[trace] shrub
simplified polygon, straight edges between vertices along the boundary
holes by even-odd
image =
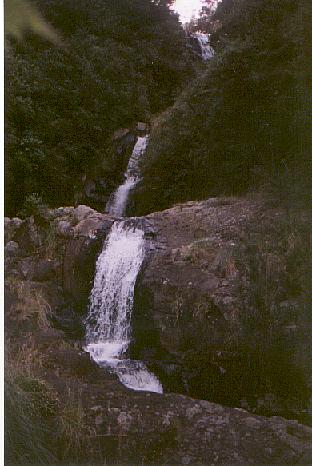
[[[9,277],[6,283],[11,293],[16,296],[16,303],[10,307],[6,315],[11,319],[21,323],[29,321],[33,325],[35,329],[49,329],[51,326],[50,321],[51,309],[49,304],[43,296],[41,291],[34,288],[31,282],[27,281],[22,281],[13,277]]]
[[[66,393],[63,407],[60,412],[58,418],[59,430],[57,438],[57,443],[59,452],[59,456],[63,461],[70,460],[73,462],[78,463],[88,459],[88,455],[95,435],[95,430],[88,425],[86,421],[86,414],[83,407],[82,398],[82,391],[68,387]]]
[[[288,0],[281,2],[274,0],[239,0],[234,2],[222,0],[215,15],[221,26],[212,38],[217,53],[197,79],[193,80],[171,108],[154,124],[143,165],[143,178],[133,195],[133,214],[139,215],[166,208],[180,202],[224,195],[239,195],[250,190],[268,190],[271,185],[280,185],[279,198],[287,198],[302,205],[311,198],[311,140],[310,121],[312,93],[309,82],[312,4],[308,1]]]
[[[47,206],[43,203],[42,199],[41,195],[40,197],[37,193],[32,193],[26,198],[22,209],[20,213],[21,218],[26,218],[32,216],[36,218],[41,217],[44,211],[46,210]]]
[[[240,312],[240,331],[233,334],[233,342],[251,372],[247,371],[245,384],[250,387],[250,392],[258,395],[270,393],[283,400],[285,412],[290,415],[292,411],[299,413],[301,421],[311,423],[311,417],[305,415],[310,394],[309,386],[312,378],[312,340],[309,330],[312,320],[312,305],[309,293],[312,284],[311,255],[310,229],[311,225],[311,217],[309,211],[300,216],[297,212],[284,213],[272,223],[264,222],[260,225],[255,225],[250,234],[242,240],[246,249],[238,255],[237,260],[242,273],[249,278],[249,285],[240,291],[245,298],[245,304]]]
[[[149,0],[121,0],[117,2],[90,0],[87,5],[84,0],[43,0],[38,3],[38,8],[49,24],[55,28],[62,41],[56,46],[33,34],[26,36],[23,41],[11,40],[6,67],[6,208],[8,217],[14,215],[21,209],[26,198],[36,191],[46,204],[53,206],[73,204],[83,178],[91,166],[99,165],[108,158],[110,148],[110,137],[117,129],[130,126],[138,121],[144,121],[173,103],[176,94],[193,72],[184,33],[176,15],[165,6]]]
[[[32,341],[25,343],[19,350],[7,340],[5,347],[6,352],[4,389],[5,399],[5,450],[6,464],[11,466],[28,464],[39,465],[55,464],[57,460],[51,442],[53,435],[53,419],[57,409],[57,400],[56,396],[43,381],[36,375],[42,361],[42,355],[36,350]]]

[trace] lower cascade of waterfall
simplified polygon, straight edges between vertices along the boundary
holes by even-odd
[[[129,346],[131,337],[131,316],[132,312],[136,279],[143,261],[145,252],[144,232],[134,217],[114,222],[114,223],[96,263],[96,270],[93,287],[90,296],[88,314],[85,322],[86,326],[86,345],[85,349],[100,366],[108,368],[117,375],[122,383],[127,387],[136,390],[163,393],[162,386],[155,375],[150,372],[143,362],[125,358],[126,352]],[[139,139],[130,158],[126,175],[126,181],[131,178],[134,185],[138,177],[138,157],[145,149],[147,137]],[[116,213],[118,207],[118,214],[122,216],[127,200],[127,195],[120,204],[119,188],[116,192],[112,202],[108,209],[112,213]],[[145,139],[145,147],[142,140]]]

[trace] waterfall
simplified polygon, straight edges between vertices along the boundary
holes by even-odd
[[[139,166],[139,160],[141,155],[145,152],[147,145],[148,139],[147,135],[143,137],[139,137],[135,145],[126,170],[124,183],[114,192],[109,201],[106,208],[106,212],[112,214],[110,215],[122,216],[124,213],[130,191],[133,189],[140,179]]]
[[[130,323],[129,315],[132,309],[135,281],[144,257],[144,232],[140,229],[126,225],[126,221],[120,221],[114,223],[102,252],[97,261],[94,283],[90,298],[90,307],[87,322],[86,334],[87,342],[95,338],[101,343],[101,351],[105,358],[110,359],[111,353],[122,352],[129,345]]]
[[[203,61],[207,61],[213,58],[214,54],[215,54],[214,50],[210,44],[209,35],[203,33],[197,32],[191,35],[193,36],[197,41],[200,47],[201,53],[201,54]]]
[[[125,356],[131,340],[131,317],[136,279],[144,258],[145,250],[144,229],[135,217],[123,220],[115,221],[106,240],[102,251],[97,260],[93,288],[90,295],[88,314],[85,321],[86,327],[86,350],[100,366],[108,368],[116,373],[122,383],[129,388],[140,390],[162,393],[162,386],[154,374],[150,373],[144,364],[140,361],[129,360]],[[139,137],[129,161],[125,177],[125,181],[116,191],[107,205],[107,211],[112,214],[121,216],[125,209],[130,191],[140,179],[138,166],[139,158],[145,151],[147,143],[147,136]]]
[[[214,51],[210,44],[209,37],[207,34],[201,33],[196,33],[196,36],[198,40],[201,50],[202,57],[204,61],[208,61],[210,59],[214,56]]]

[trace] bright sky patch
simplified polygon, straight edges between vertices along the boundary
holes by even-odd
[[[203,2],[202,0],[176,0],[174,5],[174,9],[179,13],[181,21],[184,23],[184,22],[188,22],[192,17],[193,16],[197,17],[199,12],[202,8]]]

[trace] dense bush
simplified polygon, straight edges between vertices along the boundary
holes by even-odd
[[[236,259],[239,268],[249,274],[249,286],[242,285],[241,293],[244,298],[244,304],[240,310],[239,317],[240,330],[237,335],[233,332],[234,347],[247,368],[241,376],[241,383],[245,390],[255,398],[268,393],[279,399],[285,416],[294,416],[295,410],[301,422],[312,424],[311,400],[312,354],[312,344],[310,328],[312,316],[310,291],[312,283],[311,252],[311,245],[309,241],[311,226],[311,213],[300,214],[294,209],[275,218],[274,222],[263,219],[260,225],[257,219],[252,232],[243,237],[244,249],[238,252]],[[267,415],[270,409],[264,402],[259,413]]]
[[[217,51],[215,58],[209,63],[205,72],[193,82],[173,106],[155,123],[144,165],[144,179],[135,196],[134,203],[136,213],[144,213],[169,206],[176,202],[224,194],[239,194],[253,187],[274,189],[281,195],[305,203],[311,194],[311,169],[310,146],[311,141],[310,120],[312,95],[309,80],[309,71],[311,64],[311,3],[289,0],[224,0],[217,9],[214,20],[219,27],[212,37],[212,42]]]
[[[36,192],[49,205],[60,205],[72,202],[77,182],[88,166],[105,158],[108,137],[117,129],[148,118],[151,114],[159,112],[173,103],[176,94],[192,71],[185,41],[185,36],[176,16],[168,8],[165,2],[153,2],[149,0],[90,1],[78,0],[45,0],[37,3],[49,25],[53,25],[59,36],[58,45],[54,45],[31,33],[21,42],[11,41],[7,50],[6,83],[6,209],[8,215],[13,215],[21,208],[26,197]]]
[[[40,411],[40,407],[34,395],[42,395],[42,388],[39,381],[25,378],[21,382],[28,382],[34,385],[30,390],[22,388],[21,384],[15,381],[5,381],[5,417],[6,421],[5,436],[5,447],[6,465],[11,466],[30,464],[43,465],[56,464],[56,459],[49,444],[49,440],[53,432],[52,427],[47,419]]]

